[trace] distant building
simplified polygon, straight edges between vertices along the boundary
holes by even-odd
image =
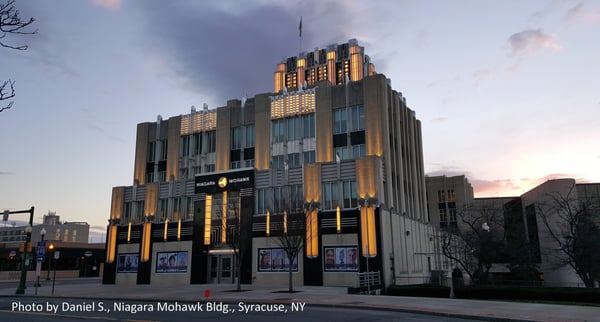
[[[548,218],[548,225],[556,231],[567,222],[558,219],[558,214],[565,209],[558,209],[552,198],[554,197],[565,198],[574,211],[583,205],[590,206],[596,217],[596,223],[600,223],[600,183],[577,184],[574,179],[562,179],[548,180],[518,197],[474,198],[472,187],[464,175],[450,177],[442,176],[426,177],[429,215],[433,224],[441,228],[454,227],[462,231],[473,231],[459,218],[464,215],[483,215],[494,218],[494,222],[485,222],[489,233],[494,234],[497,240],[504,240],[507,252],[502,264],[507,267],[509,258],[519,257],[523,260],[538,266],[539,271],[544,277],[544,283],[548,286],[583,286],[582,281],[570,266],[559,263],[558,259],[561,255],[557,241],[550,237],[548,228],[544,222],[544,217]],[[447,268],[448,262],[444,259],[442,267]]]
[[[41,240],[41,232],[44,228],[46,233],[43,239],[53,241],[61,241],[67,243],[88,243],[90,225],[85,222],[61,222],[60,217],[54,212],[50,212],[46,215],[44,215],[42,224],[34,224],[32,228],[31,239],[33,243]],[[20,243],[25,241],[26,237],[26,226],[2,226],[0,229],[0,243]]]

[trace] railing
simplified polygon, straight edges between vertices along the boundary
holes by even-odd
[[[356,287],[363,287],[376,286],[381,285],[381,275],[379,271],[375,271],[377,272],[370,272],[358,273],[357,276]]]

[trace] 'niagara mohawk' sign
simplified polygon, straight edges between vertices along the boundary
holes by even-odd
[[[195,193],[214,193],[222,191],[237,190],[245,188],[252,188],[254,185],[254,170],[243,170],[239,171],[231,171],[201,175],[201,174],[195,176]]]

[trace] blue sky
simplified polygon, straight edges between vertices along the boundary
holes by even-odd
[[[155,120],[159,114],[166,118],[189,112],[192,105],[200,108],[204,102],[211,108],[224,106],[229,99],[271,91],[276,63],[299,52],[298,23],[303,16],[302,51],[356,38],[374,62],[376,70],[391,79],[393,88],[402,93],[422,123],[426,172],[430,174],[467,174],[478,196],[517,196],[549,178],[572,177],[581,182],[600,182],[600,41],[600,2],[596,1],[290,1],[184,1],[68,0],[62,1],[16,0],[22,18],[34,17],[38,35],[4,37],[5,42],[30,45],[26,52],[0,48],[0,80],[15,79],[14,107],[0,113],[0,209],[20,210],[35,206],[37,223],[48,210],[56,211],[64,221],[88,221],[93,229],[92,241],[100,241],[109,216],[112,186],[132,185],[136,124]]]

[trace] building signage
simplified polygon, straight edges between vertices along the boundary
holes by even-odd
[[[242,170],[240,171],[232,171],[200,175],[196,175],[195,180],[195,193],[214,193],[231,190],[233,191],[245,188],[252,188],[254,185],[254,170]]]

